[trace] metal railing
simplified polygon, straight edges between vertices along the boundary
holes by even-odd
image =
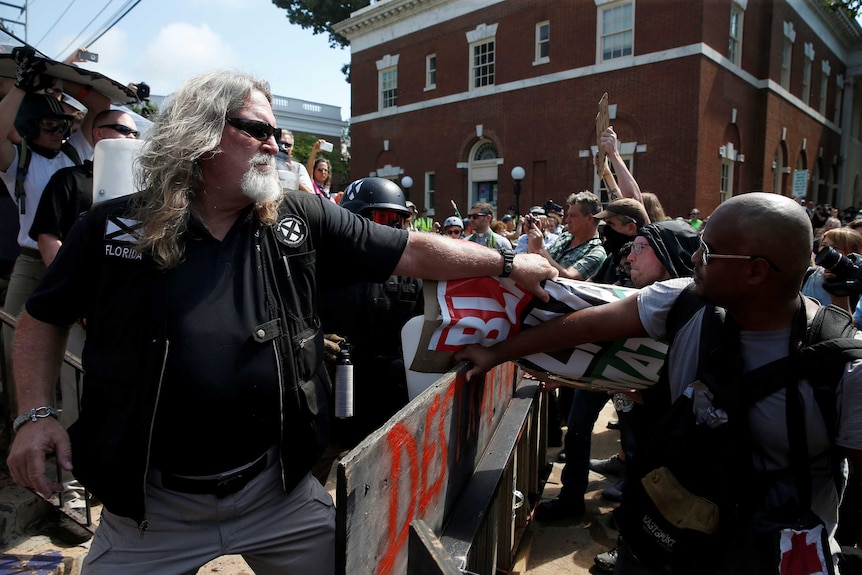
[[[14,415],[10,410],[11,404],[10,386],[6,374],[9,373],[5,351],[5,330],[2,326],[7,326],[14,331],[17,325],[17,318],[0,308],[0,363],[0,382],[2,382],[2,397],[6,410],[4,423],[10,435],[10,443],[11,445],[12,422]],[[75,509],[69,506],[65,500],[63,492],[57,494],[56,499],[46,499],[55,509],[84,529],[91,533],[95,530],[92,519],[91,500],[89,492],[84,489],[84,514],[82,515]],[[67,351],[64,354],[64,363],[73,368],[75,373],[75,395],[80,409],[80,392],[82,383],[83,367],[79,357]],[[63,483],[61,467],[55,463],[56,478],[59,483]],[[42,495],[27,486],[27,489],[39,497],[45,499]]]

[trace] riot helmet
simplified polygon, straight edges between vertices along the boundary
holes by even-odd
[[[397,184],[388,179],[376,177],[369,177],[354,181],[346,189],[342,197],[340,205],[351,212],[365,216],[368,211],[384,209],[395,211],[407,217],[412,214],[407,207],[403,192]]]

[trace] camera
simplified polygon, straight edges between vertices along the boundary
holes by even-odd
[[[830,246],[825,246],[818,251],[815,257],[815,263],[831,272],[837,277],[833,279],[823,280],[823,288],[830,294],[841,297],[859,294],[862,290],[862,256],[854,253],[846,256]]]

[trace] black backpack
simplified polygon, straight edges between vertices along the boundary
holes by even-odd
[[[668,316],[667,330],[669,341],[703,307],[698,376],[700,393],[680,396],[663,414],[652,436],[629,462],[623,502],[613,514],[625,544],[642,563],[677,573],[746,572],[776,572],[780,555],[775,538],[783,528],[808,529],[823,523],[810,511],[811,480],[802,401],[796,391],[800,378],[808,379],[833,443],[837,418],[835,410],[835,387],[848,360],[862,359],[862,341],[852,339],[856,332],[848,313],[834,306],[821,307],[808,328],[804,302],[796,318],[793,337],[804,342],[799,352],[732,379],[719,374],[731,371],[721,350],[738,340],[722,310],[699,299],[692,283],[680,294]],[[747,413],[751,405],[781,389],[786,389],[791,468],[767,473],[754,473]],[[794,478],[799,499],[765,519],[757,515],[758,530],[751,528],[769,488],[780,473]],[[668,394],[666,370],[646,404]],[[723,410],[726,421],[719,410],[702,409],[705,392],[712,394],[712,407]],[[821,542],[831,569],[826,532],[820,528]],[[836,480],[841,482],[836,455],[831,455]],[[764,524],[775,527],[764,537]]]

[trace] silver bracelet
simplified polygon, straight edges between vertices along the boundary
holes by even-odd
[[[18,416],[13,422],[12,427],[14,433],[17,433],[21,426],[31,421],[35,422],[39,419],[43,418],[52,417],[56,419],[59,419],[58,411],[54,408],[49,406],[42,406],[30,410]]]

